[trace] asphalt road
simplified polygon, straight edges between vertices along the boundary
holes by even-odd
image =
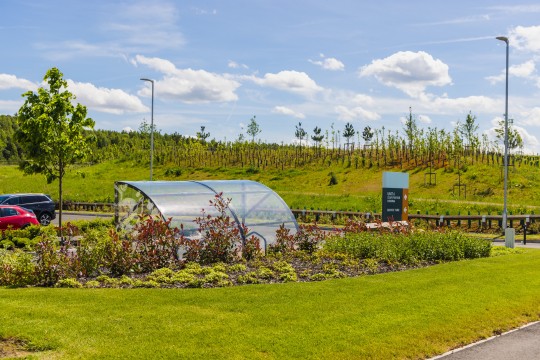
[[[62,221],[64,224],[75,220],[92,220],[98,218],[108,219],[112,217],[112,214],[90,213],[77,212],[67,211],[63,211],[62,216]],[[59,226],[58,220],[59,222],[58,215],[58,210],[56,213],[56,217],[53,221],[54,226]]]

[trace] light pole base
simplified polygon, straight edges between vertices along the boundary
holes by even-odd
[[[515,246],[515,229],[513,228],[506,228],[505,231],[505,246],[508,248],[514,248]]]

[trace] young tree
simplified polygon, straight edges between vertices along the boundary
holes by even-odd
[[[90,143],[93,137],[89,136],[88,131],[93,129],[95,123],[92,119],[86,117],[87,111],[86,107],[80,104],[74,105],[75,96],[67,90],[68,83],[63,79],[63,74],[56,68],[51,68],[47,72],[43,80],[48,83],[48,89],[40,87],[36,93],[29,91],[21,95],[27,99],[18,112],[18,120],[19,128],[16,134],[17,139],[25,152],[26,159],[20,163],[20,168],[27,174],[41,173],[45,175],[48,183],[59,179],[59,224],[62,225],[62,216],[63,196],[62,181],[68,166],[85,159],[91,152]]]
[[[307,135],[306,131],[302,128],[302,124],[300,121],[296,127],[295,136],[299,141],[300,146],[302,145],[302,141]]]
[[[362,136],[362,137],[366,144],[371,142],[372,139],[374,135],[374,133],[370,126],[366,126],[363,131]]]
[[[476,137],[476,132],[479,127],[476,123],[476,117],[470,111],[466,118],[465,123],[459,125],[458,129],[460,134],[467,140],[467,145],[472,149],[476,147],[479,141],[477,135]]]
[[[322,129],[316,126],[313,131],[314,135],[311,136],[311,139],[317,144],[317,148],[320,148],[320,145],[324,137],[325,136],[321,134]]]
[[[521,136],[518,131],[511,126],[513,123],[513,119],[508,119],[508,148],[510,151],[517,148],[523,148],[523,140]],[[504,120],[499,120],[498,125],[500,126],[495,129],[496,134],[496,138],[504,144],[504,133],[505,131]]]
[[[355,131],[353,126],[351,123],[347,122],[344,129],[343,136],[346,138],[347,142],[347,146],[350,146],[350,138],[354,136],[356,132]]]
[[[251,136],[252,138],[252,143],[254,143],[255,138],[258,134],[262,132],[257,122],[256,121],[256,116],[253,116],[250,121],[250,123],[247,127],[247,134]]]
[[[203,142],[206,142],[206,140],[210,135],[210,133],[209,132],[205,132],[205,126],[201,126],[200,129],[201,129],[199,133],[198,131],[196,134],[197,138]]]
[[[404,130],[406,137],[408,141],[409,153],[412,153],[414,142],[415,144],[415,139],[418,135],[418,130],[417,126],[416,121],[412,114],[412,109],[410,106],[409,111],[410,109],[409,115],[406,119],[404,123]]]

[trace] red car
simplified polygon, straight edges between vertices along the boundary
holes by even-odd
[[[18,206],[10,205],[0,205],[0,230],[4,230],[9,228],[16,229],[22,229],[28,226],[33,225],[39,225],[39,222],[33,212]]]

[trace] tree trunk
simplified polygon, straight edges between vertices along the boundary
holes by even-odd
[[[60,161],[59,172],[59,216],[58,220],[59,222],[60,238],[63,243],[64,237],[63,239],[62,219],[63,199],[63,191],[62,187],[63,185],[63,181],[64,165],[62,161]]]

